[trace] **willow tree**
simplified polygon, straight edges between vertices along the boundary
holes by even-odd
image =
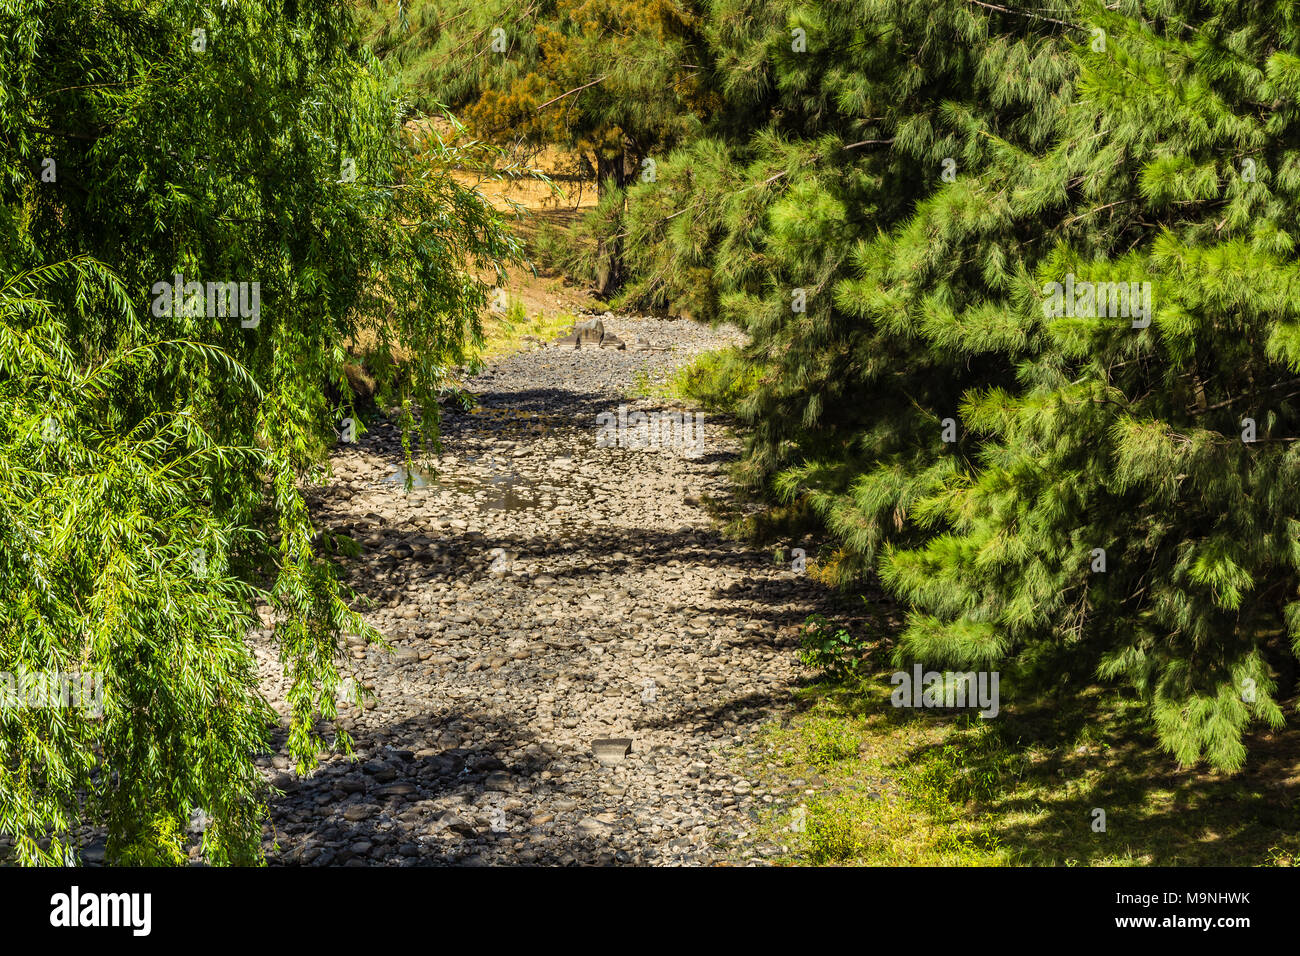
[[[6,402],[0,464],[6,471],[0,592],[0,671],[71,669],[103,675],[103,715],[9,708],[0,717],[0,830],[17,837],[22,861],[63,861],[68,829],[77,821],[108,824],[110,856],[125,860],[175,859],[184,822],[199,807],[213,820],[204,842],[216,860],[257,860],[260,830],[252,755],[267,743],[266,709],[257,693],[243,634],[257,602],[269,604],[290,687],[290,752],[304,769],[324,744],[312,731],[316,716],[333,717],[343,630],[375,634],[349,609],[331,565],[316,552],[300,485],[319,477],[343,407],[327,396],[346,395],[347,346],[367,336],[390,358],[400,349],[414,356],[394,392],[410,435],[437,440],[436,397],[448,370],[478,341],[486,290],[474,276],[516,252],[495,212],[444,172],[453,157],[437,144],[412,143],[401,131],[405,108],[395,84],[357,38],[351,3],[266,0],[228,4],[118,0],[5,0],[0,6],[0,258],[5,278],[0,383]]]

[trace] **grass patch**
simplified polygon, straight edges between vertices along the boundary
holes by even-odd
[[[918,726],[897,725],[877,706],[882,690],[864,682],[853,688],[840,684],[817,684],[801,693],[801,710],[787,722],[768,726],[761,740],[766,753],[745,768],[775,792],[786,791],[789,799],[760,823],[759,835],[784,848],[775,861],[789,865],[992,865],[1010,862],[993,835],[976,820],[954,827],[953,791],[939,766],[924,766],[901,776],[911,750],[931,743]]]
[[[530,318],[526,313],[524,306],[517,298],[511,297],[508,301],[507,307],[502,313],[492,313],[484,323],[484,346],[477,356],[483,361],[501,358],[519,351],[527,345],[531,338],[548,343],[568,332],[576,321],[575,316],[567,312],[548,315],[539,311]]]
[[[629,390],[631,397],[641,399],[650,399],[661,402],[681,401],[681,396],[675,394],[668,381],[652,379],[649,373],[643,368],[634,373],[633,382]]]
[[[1112,692],[1093,687],[1081,694],[1009,702],[1005,680],[1001,712],[990,721],[967,713],[892,707],[885,628],[870,627],[871,635],[853,634],[864,673],[830,680],[826,667],[810,660],[810,683],[798,692],[794,713],[767,726],[753,748],[735,756],[747,776],[776,799],[759,817],[756,837],[779,847],[775,862],[790,865],[890,865],[1293,866],[1300,862],[1300,734],[1259,732],[1250,741],[1251,760],[1245,771],[1231,776],[1195,768],[1181,769],[1159,747],[1143,707],[1135,699],[1115,703]],[[841,654],[840,626],[821,620],[804,630],[812,643],[833,639],[834,654]],[[1092,828],[1098,808],[1106,812],[1106,832]]]
[[[682,401],[690,401],[710,410],[736,415],[740,404],[757,386],[762,370],[746,361],[740,349],[734,346],[702,353],[693,361],[677,369],[663,386],[666,397]]]

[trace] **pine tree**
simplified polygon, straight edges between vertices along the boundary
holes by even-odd
[[[1010,665],[1028,679],[1126,677],[1148,698],[1160,743],[1180,761],[1236,770],[1246,761],[1242,736],[1252,719],[1279,727],[1284,717],[1274,697],[1277,672],[1293,687],[1297,605],[1297,510],[1287,491],[1297,480],[1297,345],[1292,252],[1297,189],[1295,13],[1289,6],[1160,3],[1123,13],[1088,9],[1077,84],[1056,145],[1007,184],[1012,192],[1047,199],[1013,211],[1044,222],[1041,248],[1002,306],[1022,337],[1039,343],[1019,360],[1017,388],[972,391],[963,398],[963,423],[984,437],[976,469],[947,482],[918,508],[951,527],[921,548],[892,551],[882,564],[885,579],[916,604],[899,656]],[[1081,296],[1083,283],[1150,283],[1150,314],[1117,314],[1109,294],[1104,308],[1079,301],[1069,315],[1050,293],[1072,275]]]
[[[815,505],[845,545],[838,571],[848,581],[869,568],[882,541],[915,536],[907,519],[912,503],[943,480],[971,451],[968,435],[947,446],[942,438],[966,388],[1013,381],[1012,365],[985,347],[977,364],[954,345],[955,312],[983,290],[983,273],[1027,237],[969,189],[972,172],[998,159],[1014,164],[1016,148],[1045,147],[1059,118],[1059,102],[1068,94],[1072,61],[1058,27],[1049,20],[953,4],[865,3],[780,7],[755,4],[715,3],[710,18],[717,64],[745,64],[716,135],[672,156],[659,185],[634,190],[629,244],[643,251],[635,264],[637,292],[709,317],[732,319],[752,333],[749,361],[762,371],[762,381],[741,410],[752,427],[746,463],[748,481]],[[998,225],[974,262],[950,254],[975,216]],[[945,347],[933,348],[919,336],[922,323],[949,336]],[[929,197],[938,197],[932,222],[917,214]],[[998,318],[990,313],[983,320],[995,332]]]
[[[672,157],[659,184],[632,191],[635,292],[739,321],[754,337],[746,358],[762,377],[743,409],[751,429],[746,464],[751,482],[816,508],[841,547],[836,567],[846,583],[878,565],[886,583],[914,606],[896,660],[1009,669],[1022,690],[1126,677],[1147,697],[1160,743],[1181,762],[1241,767],[1249,722],[1281,723],[1276,697],[1294,689],[1297,623],[1293,452],[1296,334],[1290,298],[1297,166],[1290,128],[1296,88],[1295,13],[1285,6],[1166,2],[1110,7],[1068,3],[1052,7],[887,3],[806,5],[747,18],[721,2],[710,8],[714,61],[751,66],[729,91],[728,119]],[[809,60],[786,54],[777,36],[799,17],[827,32],[806,31]]]

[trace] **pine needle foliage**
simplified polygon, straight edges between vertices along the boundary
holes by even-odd
[[[1179,0],[985,4],[896,0],[777,4],[716,0],[704,18],[712,63],[727,65],[720,118],[670,157],[658,182],[633,186],[625,221],[631,289],[646,300],[740,322],[752,335],[745,357],[758,379],[738,411],[750,428],[743,477],[780,498],[813,506],[841,548],[835,571],[847,586],[874,572],[912,608],[896,662],[1005,669],[1004,692],[1064,691],[1096,680],[1126,684],[1145,700],[1161,746],[1181,764],[1240,769],[1249,728],[1281,726],[1300,648],[1300,515],[1295,504],[1300,348],[1294,292],[1300,39],[1293,5]]]

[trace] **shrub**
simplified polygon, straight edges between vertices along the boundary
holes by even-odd
[[[857,677],[866,665],[862,647],[845,628],[831,625],[823,615],[814,615],[809,617],[800,630],[800,644],[799,661],[802,666],[824,674],[832,680],[841,681]]]

